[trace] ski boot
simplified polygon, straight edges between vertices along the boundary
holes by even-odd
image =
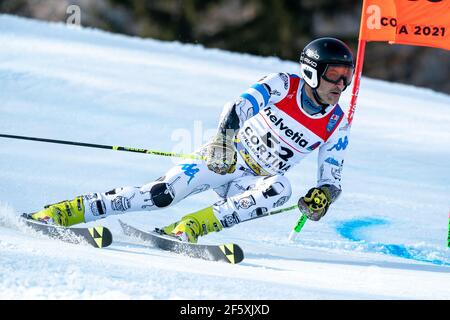
[[[83,198],[80,196],[70,201],[66,200],[58,203],[45,206],[44,209],[30,215],[32,219],[43,222],[48,224],[52,224],[67,227],[76,224],[85,222],[84,219],[85,208],[84,207]]]
[[[214,214],[212,206],[206,208],[196,212],[189,214],[185,216],[179,221],[169,225],[156,231],[161,231],[165,234],[175,237],[181,241],[185,242],[196,243],[199,236],[203,236],[210,232],[220,232],[223,228],[220,222]]]

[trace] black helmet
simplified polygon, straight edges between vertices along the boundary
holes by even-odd
[[[306,45],[301,54],[300,59],[300,73],[305,82],[314,89],[319,87],[321,78],[326,70],[328,65],[345,65],[354,68],[353,57],[351,49],[343,42],[335,38],[327,37],[314,40],[307,45]]]

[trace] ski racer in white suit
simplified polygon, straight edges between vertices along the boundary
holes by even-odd
[[[300,60],[300,76],[284,73],[274,73],[263,78],[246,91],[235,101],[226,104],[221,116],[216,136],[198,152],[206,160],[193,160],[185,161],[174,167],[157,180],[141,187],[128,187],[116,188],[110,191],[83,195],[71,200],[51,205],[31,216],[35,219],[65,226],[86,222],[125,212],[166,208],[193,194],[212,189],[220,196],[220,200],[208,207],[186,215],[179,221],[158,230],[184,241],[196,242],[199,236],[267,215],[270,210],[286,203],[291,198],[291,186],[284,174],[318,148],[317,185],[309,190],[298,202],[300,211],[316,222],[325,215],[331,203],[335,201],[341,192],[341,175],[345,150],[348,144],[348,124],[344,113],[338,103],[341,94],[351,82],[354,68],[351,50],[342,41],[332,38],[320,38],[309,43],[302,52]]]

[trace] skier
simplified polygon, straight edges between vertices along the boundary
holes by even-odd
[[[306,45],[300,56],[300,76],[286,73],[274,73],[263,78],[246,91],[235,101],[225,104],[219,123],[217,133],[212,140],[197,152],[205,160],[189,160],[173,167],[166,174],[155,181],[140,187],[123,187],[104,192],[81,195],[72,200],[46,206],[43,210],[30,215],[32,219],[64,226],[87,222],[112,215],[131,211],[154,210],[166,208],[193,194],[213,189],[222,199],[208,207],[184,216],[179,221],[157,230],[182,241],[197,242],[198,237],[227,228],[242,222],[265,216],[273,208],[281,206],[291,198],[291,186],[284,174],[309,154],[318,148],[318,163],[317,184],[298,200],[299,209],[310,219],[316,221],[322,218],[341,193],[341,175],[344,159],[344,151],[348,144],[348,123],[344,113],[338,103],[341,94],[351,83],[354,70],[353,56],[349,47],[343,42],[334,38],[319,38]]]

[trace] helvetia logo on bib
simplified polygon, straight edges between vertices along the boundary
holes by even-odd
[[[295,132],[286,125],[283,122],[284,118],[278,118],[276,115],[272,114],[272,112],[271,107],[266,107],[264,110],[267,117],[279,130],[281,132],[287,137],[298,144],[300,147],[305,148],[309,143],[307,140],[303,139],[303,133],[302,133],[295,131]]]

